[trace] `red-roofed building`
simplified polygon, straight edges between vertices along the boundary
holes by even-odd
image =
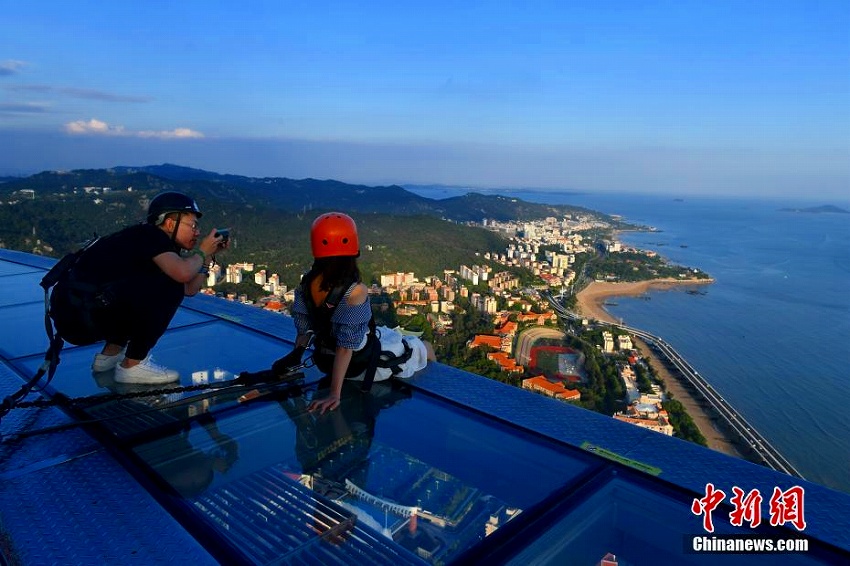
[[[569,401],[579,401],[581,397],[579,390],[567,389],[561,382],[553,383],[543,376],[537,376],[522,380],[522,387],[528,389],[542,393],[554,398]]]
[[[551,320],[553,320],[557,317],[553,311],[547,311],[543,313],[532,313],[518,314],[517,321],[521,323],[534,323],[538,325],[542,325]]]
[[[506,321],[496,331],[498,334],[506,336],[514,336],[516,332],[518,326],[516,322]]]
[[[487,358],[498,363],[503,371],[514,373],[521,373],[524,371],[524,367],[517,364],[515,359],[511,358],[504,352],[498,351],[500,352],[492,352],[487,354]]]
[[[670,436],[673,435],[674,430],[667,417],[659,414],[657,418],[636,418],[621,413],[613,414],[614,418],[622,422],[628,423]]]
[[[501,337],[493,335],[479,335],[474,336],[473,340],[468,345],[469,348],[473,348],[481,346],[488,346],[499,351],[501,349],[502,341]]]

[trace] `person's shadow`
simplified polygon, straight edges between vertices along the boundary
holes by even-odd
[[[147,454],[147,461],[160,476],[182,497],[189,498],[201,494],[212,484],[216,473],[226,474],[239,458],[238,443],[231,437],[219,431],[215,420],[210,413],[206,412],[197,416],[196,420],[206,432],[213,442],[210,447],[199,448],[190,441],[188,426],[176,435],[169,438],[166,449]]]
[[[104,426],[148,465],[181,497],[188,498],[201,494],[211,485],[216,473],[226,474],[239,459],[238,444],[232,437],[220,432],[210,408],[217,403],[234,400],[239,393],[235,392],[215,397],[186,397],[181,393],[162,393],[148,396],[132,397],[111,401],[86,410],[92,417],[102,417]],[[151,390],[151,386],[116,383],[108,374],[94,374],[97,384],[115,394],[122,395],[144,393]],[[191,431],[195,422],[206,432],[205,436],[192,438]]]

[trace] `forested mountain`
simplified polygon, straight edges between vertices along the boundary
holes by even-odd
[[[169,164],[142,167],[117,167],[109,169],[44,172],[24,178],[16,178],[0,184],[0,195],[9,194],[21,189],[32,189],[41,195],[61,193],[88,186],[105,187],[121,190],[130,187],[137,191],[179,190],[191,194],[201,202],[207,196],[226,203],[265,206],[292,212],[335,209],[357,212],[376,212],[403,215],[427,214],[457,221],[480,220],[485,217],[499,220],[532,219],[578,211],[591,212],[582,208],[563,205],[548,205],[526,202],[518,199],[472,193],[459,197],[437,200],[419,196],[397,185],[376,187],[348,184],[332,180],[273,178],[258,178],[221,174]]]
[[[574,207],[540,205],[511,198],[473,194],[442,200],[423,198],[398,186],[376,187],[352,185],[330,180],[241,177],[164,164],[156,166],[40,173],[26,178],[16,178],[0,184],[0,246],[54,256],[62,255],[95,233],[103,235],[142,220],[150,198],[165,190],[177,190],[194,196],[204,211],[203,228],[228,227],[233,228],[233,248],[228,252],[226,262],[249,261],[268,268],[293,283],[310,262],[308,230],[314,217],[326,210],[340,210],[352,214],[360,228],[364,278],[392,271],[413,271],[422,276],[441,273],[443,269],[481,261],[477,253],[502,250],[507,242],[496,233],[460,224],[465,221],[531,219],[588,211]]]

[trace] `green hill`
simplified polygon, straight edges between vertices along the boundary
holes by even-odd
[[[217,173],[168,164],[154,166],[64,171],[48,171],[23,178],[7,178],[0,186],[0,246],[59,257],[95,234],[104,235],[143,220],[149,200],[160,191],[175,190],[194,196],[204,211],[202,227],[232,228],[232,248],[222,259],[224,263],[251,262],[280,274],[285,284],[292,285],[310,264],[309,230],[312,220],[323,211],[342,210],[352,215],[358,223],[362,246],[361,267],[366,281],[386,272],[412,271],[421,277],[483,261],[479,253],[504,250],[506,242],[499,234],[464,224],[489,218],[502,221],[534,219],[578,213],[589,214],[617,226],[617,221],[606,215],[578,207],[529,203],[516,198],[473,193],[440,200],[421,197],[399,186],[370,187],[331,180],[244,177]]]
[[[0,246],[57,257],[73,249],[94,234],[104,235],[143,220],[149,199],[163,190],[179,190],[195,196],[204,211],[202,228],[229,227],[233,229],[232,248],[221,258],[224,263],[251,262],[281,275],[284,283],[292,286],[310,265],[309,230],[312,221],[320,212],[331,209],[347,210],[358,222],[362,246],[361,266],[365,280],[371,280],[381,273],[410,270],[421,276],[441,274],[443,269],[480,261],[476,254],[503,249],[506,242],[495,233],[444,219],[444,210],[435,207],[432,201],[416,196],[401,188],[362,188],[333,181],[299,181],[275,180],[262,190],[258,189],[259,180],[212,174],[179,168],[170,171],[171,177],[181,176],[190,178],[167,178],[144,171],[118,168],[109,170],[82,170],[67,172],[46,172],[0,184]],[[303,197],[296,211],[292,194],[313,193],[311,204]],[[413,207],[427,212],[411,211],[410,203],[419,203]]]
[[[75,188],[79,191],[84,187],[110,187],[116,190],[132,189],[138,192],[176,190],[192,194],[200,203],[210,199],[232,204],[244,204],[306,214],[312,211],[334,209],[356,212],[384,213],[399,215],[430,215],[456,221],[480,221],[485,217],[499,220],[530,219],[581,212],[594,214],[612,220],[605,215],[582,208],[563,205],[548,205],[526,202],[519,199],[471,193],[463,196],[439,200],[419,196],[397,185],[374,187],[348,184],[332,180],[272,178],[257,178],[221,174],[169,164],[142,167],[117,167],[109,169],[44,172],[24,178],[14,178],[0,185],[0,195],[11,195],[22,189],[31,190],[42,197],[71,193]]]

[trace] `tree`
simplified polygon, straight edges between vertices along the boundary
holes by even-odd
[[[635,365],[636,382],[640,393],[652,393],[652,384],[649,376],[649,372],[643,363],[639,363]]]
[[[433,342],[434,336],[432,327],[426,315],[420,313],[403,319],[399,319],[399,325],[406,330],[414,332],[423,332],[421,338],[426,341]]]
[[[268,295],[261,285],[256,284],[254,281],[244,280],[240,283],[224,282],[219,283],[213,288],[218,292],[227,295],[232,293],[237,296],[241,295],[245,295],[248,300],[255,302],[262,297]]]
[[[371,306],[376,325],[381,326],[385,326],[392,328],[399,326],[399,322],[393,300],[387,293],[376,294],[370,295]]]
[[[704,446],[708,446],[706,440],[680,401],[669,398],[662,403],[662,407],[667,411],[670,423],[673,427],[675,432],[675,436]]]

